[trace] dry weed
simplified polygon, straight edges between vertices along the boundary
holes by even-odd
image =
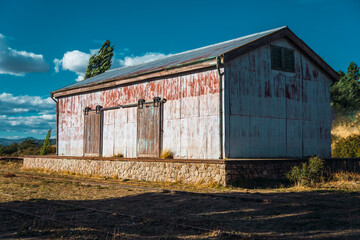
[[[345,138],[352,135],[356,134],[360,134],[360,130],[359,126],[355,126],[343,123],[332,127],[331,133],[336,136],[340,138]]]
[[[174,154],[171,150],[165,149],[163,150],[162,151],[160,155],[160,158],[163,159],[172,159],[174,158]]]
[[[17,176],[13,173],[11,172],[10,172],[6,173],[4,175],[5,178],[12,178]]]
[[[333,175],[333,181],[348,182],[355,182],[360,181],[360,175],[359,173],[343,172],[339,172],[334,174]]]

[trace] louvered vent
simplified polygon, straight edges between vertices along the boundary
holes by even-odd
[[[283,48],[283,66],[285,71],[294,72],[294,51],[290,49]]]
[[[282,52],[281,47],[275,46],[271,46],[271,63],[272,69],[281,69],[282,67]]]
[[[271,68],[274,70],[293,72],[295,71],[294,56],[294,50],[277,46],[272,45],[271,48]]]

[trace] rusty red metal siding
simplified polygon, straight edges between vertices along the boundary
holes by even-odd
[[[163,136],[163,149],[168,149],[174,152],[176,158],[205,158],[214,159],[219,157],[218,148],[214,146],[219,143],[218,126],[219,117],[218,112],[218,78],[216,70],[194,72],[188,74],[130,85],[107,90],[67,97],[59,99],[59,155],[78,156],[83,156],[83,139],[84,135],[83,128],[84,115],[83,110],[87,105],[93,109],[98,105],[105,107],[110,107],[132,103],[136,103],[140,99],[151,100],[157,96],[168,99],[164,105]],[[105,111],[103,117],[103,156],[112,156],[120,153],[127,157],[136,157],[136,108],[130,108]]]

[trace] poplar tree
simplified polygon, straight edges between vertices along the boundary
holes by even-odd
[[[49,152],[51,145],[50,136],[51,138],[51,129],[49,129],[48,134],[47,132],[46,139],[44,141],[43,145],[40,150],[40,155],[45,155]]]
[[[84,79],[86,79],[97,75],[103,73],[111,67],[112,60],[113,54],[114,56],[113,50],[113,46],[111,46],[110,40],[106,40],[100,49],[98,53],[93,55],[89,60],[88,66],[85,75]]]

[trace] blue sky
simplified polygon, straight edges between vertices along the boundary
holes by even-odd
[[[180,52],[286,25],[336,70],[345,70],[352,60],[360,65],[360,1],[307,0],[279,1],[210,1],[92,1],[66,1],[38,1],[0,0],[0,137],[11,138],[32,136],[38,138],[44,138],[49,127],[55,129],[55,105],[49,97],[49,92],[81,80],[89,58],[108,38],[115,47],[114,67],[125,66],[151,60],[166,55]]]

